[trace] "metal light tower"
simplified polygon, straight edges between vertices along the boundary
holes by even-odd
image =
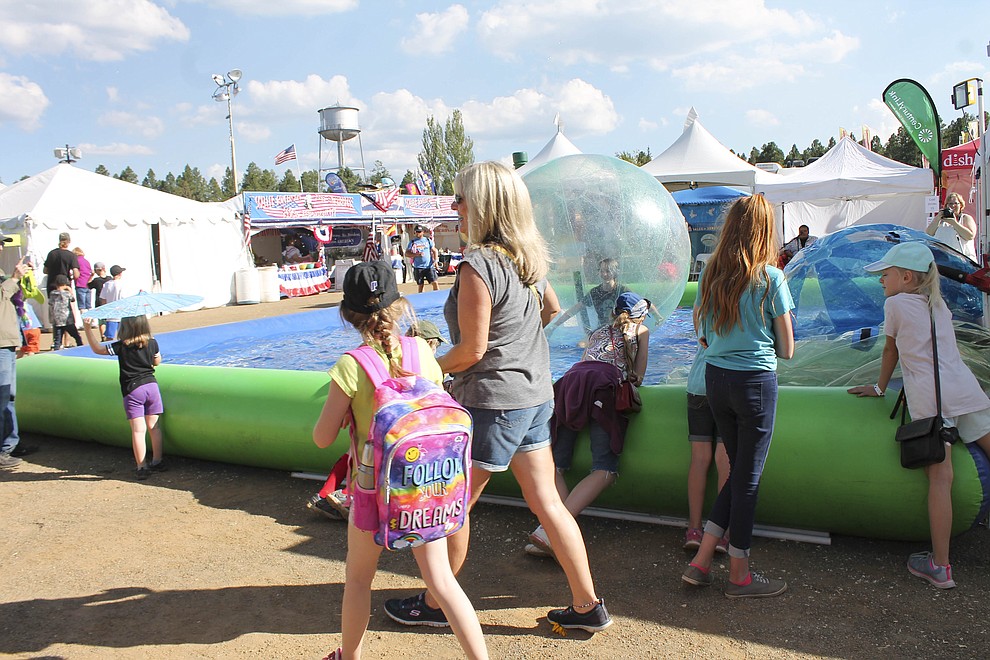
[[[227,103],[229,127],[229,134],[231,153],[231,166],[234,194],[238,194],[238,180],[236,162],[234,133],[233,128],[232,107],[231,102],[233,97],[239,93],[238,81],[243,77],[240,69],[232,69],[224,76],[220,74],[213,74],[212,78],[217,87],[212,96],[215,101]]]
[[[59,158],[59,162],[70,164],[77,161],[83,156],[80,148],[70,147],[67,143],[64,148],[55,148],[54,153],[55,157]]]

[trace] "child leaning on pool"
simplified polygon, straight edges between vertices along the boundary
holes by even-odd
[[[398,328],[399,321],[411,314],[408,302],[400,297],[390,265],[381,261],[360,263],[348,269],[344,278],[340,317],[360,332],[364,345],[372,346],[393,376],[409,375],[403,370]],[[360,497],[360,491],[354,488],[348,523],[348,546],[341,626],[342,646],[327,657],[331,660],[360,657],[370,614],[371,587],[382,548],[374,543],[373,532],[378,526],[378,513],[374,498]],[[328,447],[336,438],[350,411],[353,416],[357,456],[361,456],[374,412],[374,387],[362,368],[352,356],[344,354],[329,371],[331,381],[328,397],[313,431],[314,442],[321,448]],[[488,658],[487,651],[479,622],[472,605],[456,580],[449,563],[446,538],[412,548],[413,555],[431,592],[435,594],[465,654],[471,658]],[[416,338],[422,376],[440,385],[444,376],[427,343]]]
[[[863,397],[879,397],[884,395],[896,365],[900,362],[907,404],[912,420],[933,417],[937,414],[930,318],[934,318],[938,345],[942,414],[947,426],[955,426],[964,444],[975,443],[990,456],[990,401],[960,356],[949,310],[941,296],[939,273],[930,249],[920,242],[907,242],[893,246],[881,260],[864,267],[868,272],[880,272],[880,282],[886,297],[884,308],[884,330],[886,337],[878,379],[875,384],[850,388],[848,392]],[[908,571],[942,589],[955,587],[949,560],[949,550],[952,520],[951,486],[953,479],[951,445],[947,445],[943,462],[923,468],[929,481],[928,506],[932,551],[912,554],[907,561]]]
[[[137,465],[136,472],[137,479],[144,480],[153,472],[166,470],[163,461],[163,440],[158,418],[163,412],[163,403],[154,372],[155,367],[162,363],[157,341],[152,335],[146,316],[125,317],[120,323],[118,340],[108,345],[100,344],[98,333],[99,322],[94,318],[84,325],[87,340],[92,350],[99,355],[112,355],[117,357],[124,408],[131,429],[133,454]],[[147,462],[146,432],[151,439],[152,449],[152,462]]]

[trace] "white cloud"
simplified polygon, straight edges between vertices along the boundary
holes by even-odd
[[[239,122],[235,121],[235,139],[243,139],[249,142],[260,142],[267,139],[271,136],[271,129],[266,125],[249,122]],[[274,158],[274,153],[271,157]]]
[[[122,111],[111,111],[104,114],[98,119],[98,123],[103,126],[110,126],[120,128],[126,133],[141,136],[148,139],[153,139],[158,137],[164,132],[165,124],[160,118],[150,115],[133,113]]]
[[[768,85],[787,80],[813,66],[839,61],[859,45],[857,40],[829,27],[828,22],[803,12],[769,8],[764,0],[726,0],[716,3],[700,3],[695,0],[670,0],[660,3],[650,0],[550,0],[542,3],[528,0],[502,0],[480,15],[477,29],[481,43],[499,57],[517,62],[542,57],[567,66],[590,65],[607,67],[612,72],[625,73],[637,64],[658,71],[673,70],[689,83],[693,75],[701,75],[703,80],[729,81],[742,76],[750,82],[732,86],[731,91],[755,85]],[[728,64],[723,54],[730,51],[737,54],[737,61]]]
[[[279,16],[313,16],[326,15],[348,11],[358,7],[358,0],[279,0],[275,2],[268,0],[202,0],[208,5],[242,15]]]
[[[455,4],[441,12],[417,14],[407,36],[401,39],[400,44],[404,51],[412,55],[425,54],[437,55],[452,50],[454,42],[467,28],[469,18],[467,10],[463,5]]]
[[[253,80],[249,81],[245,89],[246,95],[241,95],[235,103],[244,108],[244,112],[255,118],[262,117],[271,117],[284,118],[292,115],[305,116],[311,119],[314,112],[318,109],[338,104],[363,109],[363,104],[351,95],[346,76],[336,75],[327,81],[317,74],[311,74],[301,81],[287,80],[262,82]]]
[[[29,2],[0,2],[0,48],[17,55],[57,55],[68,53],[85,60],[106,61],[120,60],[129,53],[152,50],[157,42],[165,40],[186,41],[191,36],[188,28],[165,9],[148,0],[130,0],[126,2],[102,0],[33,0]]]
[[[767,128],[780,125],[780,120],[770,111],[763,109],[753,109],[746,111],[745,116],[748,123],[759,128]]]
[[[144,145],[120,143],[113,143],[105,145],[98,145],[87,143],[82,143],[78,145],[82,152],[84,157],[88,155],[127,156],[137,155],[142,156],[151,155],[154,153],[152,149]]]
[[[645,118],[640,118],[637,125],[639,129],[644,132],[651,132],[657,130],[659,126],[657,122],[649,120]]]
[[[108,101],[112,103],[119,101],[119,92],[118,88],[113,86],[108,86],[106,90]]]
[[[696,62],[683,67],[673,69],[670,74],[676,79],[680,79],[688,91],[705,91],[736,92],[765,85],[768,80],[779,82],[793,82],[806,73],[804,66],[795,62],[789,62],[782,59],[766,59],[758,57],[749,58],[736,55],[729,55],[716,60]]]
[[[41,116],[50,103],[40,85],[23,76],[15,76],[0,71],[0,125],[10,122],[15,124],[25,131],[33,131],[39,127]]]

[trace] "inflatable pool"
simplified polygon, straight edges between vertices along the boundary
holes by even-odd
[[[928,538],[926,499],[927,485],[923,472],[900,469],[894,437],[896,423],[887,417],[894,399],[857,399],[838,387],[780,387],[776,429],[761,488],[757,519],[762,524],[887,539],[920,540]],[[329,380],[326,373],[170,365],[166,363],[156,370],[167,410],[162,422],[167,454],[276,469],[325,473],[349,444],[344,433],[329,450],[317,449],[310,433],[327,394]],[[121,406],[116,363],[84,356],[88,348],[74,356],[51,354],[18,361],[18,416],[22,430],[130,448],[130,434]],[[596,506],[638,513],[686,516],[686,484],[690,453],[687,432],[685,388],[680,384],[642,387],[644,409],[630,424],[619,481],[598,499]],[[954,532],[963,532],[985,516],[990,498],[990,465],[980,450],[953,449],[955,480],[953,487]],[[159,335],[163,354],[241,333],[250,335],[313,323],[340,324],[335,308],[251,322]],[[509,472],[494,477],[487,493],[513,496],[519,493]],[[578,479],[590,466],[590,453],[582,442],[571,474]],[[436,293],[412,297],[417,305],[438,305]],[[694,286],[682,297],[682,304],[694,302]],[[50,392],[72,391],[74,396],[51,398]]]

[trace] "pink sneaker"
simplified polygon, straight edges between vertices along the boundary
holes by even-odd
[[[715,549],[716,553],[723,554],[727,554],[728,550],[729,540],[728,536],[723,536],[718,542]]]
[[[703,531],[698,528],[689,528],[686,533],[683,548],[685,550],[697,550],[700,546],[703,536]]]

